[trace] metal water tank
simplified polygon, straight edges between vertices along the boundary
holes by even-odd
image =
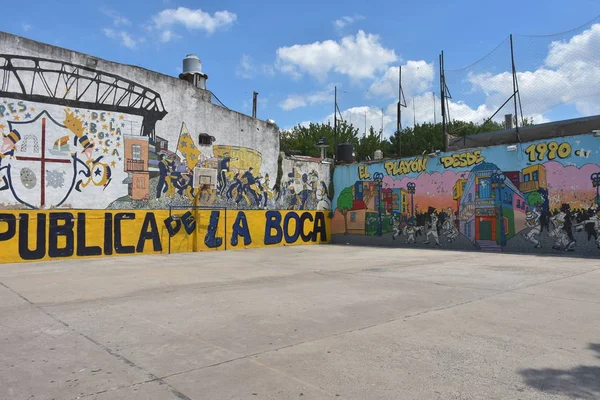
[[[374,154],[374,160],[381,160],[383,157],[383,152],[380,150],[376,150]]]
[[[347,163],[355,162],[354,161],[354,152],[353,145],[350,143],[345,142],[347,143],[342,143],[338,144],[337,149],[337,155],[336,157],[338,162]]]
[[[183,61],[183,74],[202,74],[202,67],[200,59],[194,54],[188,54]]]

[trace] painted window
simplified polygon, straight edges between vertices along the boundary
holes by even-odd
[[[136,180],[136,188],[139,189],[145,189],[145,179],[142,177],[138,177]]]
[[[350,221],[352,222],[356,222],[356,212],[351,212],[350,217]]]
[[[132,147],[132,159],[135,160],[141,160],[141,145],[135,144],[133,144]]]
[[[524,182],[529,182],[530,180],[530,174],[525,174],[524,177]]]
[[[478,191],[478,197],[481,199],[491,198],[492,197],[490,180],[487,178],[483,178],[479,180]]]
[[[521,203],[520,199],[517,199],[517,208],[521,208]]]
[[[532,172],[532,180],[534,181],[538,181],[539,179],[539,173],[537,170]]]

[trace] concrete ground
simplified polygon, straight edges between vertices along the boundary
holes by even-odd
[[[100,400],[133,399],[153,400],[176,399],[531,399],[600,398],[600,260],[439,251],[357,247],[328,245],[157,256],[146,256],[0,265],[0,399],[96,399]]]

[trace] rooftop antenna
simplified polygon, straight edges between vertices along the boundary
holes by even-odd
[[[254,91],[253,94],[253,100],[252,113],[252,117],[255,118],[257,117],[257,100],[258,92]]]
[[[398,158],[401,154],[401,142],[400,138],[402,129],[401,120],[401,113],[402,107],[407,108],[406,101],[404,95],[402,85],[402,69],[399,65],[399,94],[397,108],[397,124],[398,146]]]
[[[334,93],[334,162],[337,161],[337,139],[338,141],[337,134],[337,86],[335,86]]]
[[[417,128],[416,127],[416,113],[415,102],[415,98],[413,95],[413,129]]]
[[[434,122],[434,126],[437,125],[436,118],[436,107],[435,94],[436,93],[432,92],[433,102],[433,110]]]
[[[379,137],[380,141],[382,137],[383,136],[384,124],[384,108],[381,108],[382,115],[381,120],[381,129]]]

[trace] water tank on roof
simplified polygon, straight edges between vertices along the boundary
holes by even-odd
[[[354,152],[353,145],[350,143],[340,143],[337,147],[337,153],[336,158],[338,162],[343,163],[350,163],[354,162]]]
[[[383,152],[380,150],[376,150],[374,154],[374,159],[377,160],[381,160],[383,157]]]
[[[202,74],[202,67],[200,59],[194,54],[188,54],[183,61],[183,74]]]

